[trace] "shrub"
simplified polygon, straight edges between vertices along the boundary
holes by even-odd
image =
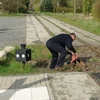
[[[93,5],[92,13],[95,18],[100,19],[100,0],[97,0]]]
[[[27,7],[24,5],[23,5],[19,7],[18,10],[19,13],[26,13],[27,11]]]
[[[92,0],[83,0],[83,11],[85,15],[89,15],[91,13],[92,5]]]
[[[40,11],[45,12],[45,4],[43,0],[40,6]]]
[[[33,0],[33,2],[31,3],[32,7],[32,11],[39,11],[40,9],[40,0]],[[41,1],[42,1],[43,0],[41,0]],[[32,0],[31,0],[31,1],[32,1]]]
[[[17,0],[1,0],[3,11],[9,13],[16,13],[21,12],[22,13],[27,12],[29,3],[29,0],[19,0],[21,1]]]
[[[58,13],[64,11],[66,13],[68,13],[73,12],[73,8],[60,7],[58,7],[57,10]]]
[[[46,0],[45,5],[45,11],[48,12],[53,12],[53,5],[52,0]]]
[[[52,0],[44,0],[46,1],[42,1],[40,8],[41,11],[44,12],[53,12],[53,5]]]

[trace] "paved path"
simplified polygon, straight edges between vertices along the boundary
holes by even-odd
[[[100,100],[100,88],[91,78],[88,74],[81,72],[61,72],[61,73],[43,74],[28,75],[24,75],[10,76],[0,77],[0,100]]]
[[[50,86],[49,85],[49,79],[47,75],[48,74],[36,74],[34,75],[26,75],[14,76],[10,76],[0,77],[0,100],[54,100],[51,90]]]
[[[100,87],[92,80],[90,76],[89,77],[86,73],[80,72],[69,72],[71,73],[65,72],[61,72],[63,73],[42,74],[28,75],[6,76],[4,77],[0,76],[0,100],[100,100]],[[32,16],[27,16],[26,20],[27,24],[26,23],[27,28],[26,33],[26,41],[27,45],[32,44],[39,43],[43,43],[44,45],[46,41],[51,37],[44,27],[35,17],[31,15]],[[61,32],[63,31],[61,30],[54,25],[52,28],[52,23],[50,23],[38,16],[39,20],[40,18],[42,23],[43,21],[45,26],[46,25],[53,33],[58,34],[59,30]],[[58,26],[65,28],[64,27],[64,25],[66,30],[73,30],[68,27],[66,27],[65,23],[62,24]],[[83,38],[84,35],[83,35],[79,33],[77,35]],[[57,24],[60,24],[62,22],[57,22]],[[55,22],[55,19],[53,19],[53,22]],[[49,19],[51,20],[50,17]]]
[[[35,16],[43,23],[43,25],[37,20],[34,16],[30,15],[31,16],[27,16],[27,22],[26,20],[27,24],[27,28],[26,31],[27,29],[26,34],[26,43],[27,45],[41,43],[45,44],[48,39],[51,38],[51,37],[48,32],[47,32],[43,26],[44,24],[45,25],[48,30],[49,28],[49,31],[56,35],[62,33],[66,33],[64,32],[59,28],[53,24],[51,23],[39,16]],[[73,44],[73,45],[78,46],[82,46],[85,45],[77,40],[75,40]]]
[[[50,30],[53,34],[57,35],[62,33],[66,33],[65,32],[52,23],[46,20],[39,16],[35,16],[49,29],[49,32]],[[74,46],[83,46],[84,44],[77,40],[76,39],[73,43]]]
[[[52,87],[53,95],[54,93],[55,100],[100,100],[100,88],[91,78],[88,74],[81,72],[69,72],[65,73],[62,73],[52,74],[48,76],[53,78],[50,81],[50,86]]]
[[[84,41],[93,46],[99,46],[100,48],[100,36],[95,35],[89,32],[83,30],[72,25],[70,25],[66,23],[60,21],[50,17],[45,16],[41,16],[43,17],[56,25],[62,28],[63,29],[64,29],[69,32],[72,33],[70,32],[75,32],[78,38],[79,38]]]
[[[84,41],[93,46],[99,46],[100,48],[100,36],[97,36],[89,32],[87,32],[74,26],[67,24],[52,18],[51,17],[43,16],[42,17],[37,15],[35,16],[39,19],[37,20],[32,14],[31,16],[27,16],[27,28],[26,43],[28,44],[32,44],[41,43],[45,44],[46,41],[51,37],[44,27],[44,26],[51,32],[56,35],[62,33],[66,33],[62,30],[60,29],[63,29],[70,33],[73,32],[75,32],[78,38],[79,38],[83,41]],[[73,43],[74,46],[84,46],[84,44],[77,40],[76,39]],[[39,22],[40,20],[41,22],[41,23]],[[47,21],[48,20],[50,21]]]
[[[27,26],[26,31],[26,44],[28,45],[40,43],[46,44],[44,43],[51,37],[45,29],[34,16],[30,15],[31,16],[27,15],[26,18],[27,25],[26,23]]]

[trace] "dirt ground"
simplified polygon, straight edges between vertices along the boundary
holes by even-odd
[[[94,73],[100,72],[100,56],[97,55],[94,51],[87,47],[75,47],[78,55],[80,59],[80,60],[84,62],[88,68],[90,68],[89,72]],[[32,61],[32,62],[34,66],[32,67],[36,66],[38,66],[36,67],[40,69],[41,67],[41,71],[43,68],[43,70],[47,70],[48,69],[49,70],[50,65],[50,61],[51,59],[47,61]],[[66,62],[68,58],[68,56],[66,56],[66,60],[65,59],[64,68],[65,66],[67,71],[71,71],[71,69],[69,65],[66,63],[68,62]],[[81,69],[77,68],[77,63],[76,66],[75,65],[76,68],[72,71],[81,71]],[[94,48],[99,51],[100,50],[100,46],[99,48]]]
[[[87,47],[77,47],[76,50],[77,48],[77,52],[80,58],[87,66],[88,67],[90,68],[90,71],[95,73],[96,72],[100,72],[100,56],[94,52],[94,51]],[[100,50],[100,47],[96,48],[98,47],[94,48],[98,51]]]

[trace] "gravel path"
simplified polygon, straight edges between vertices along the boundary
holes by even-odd
[[[8,46],[9,45],[10,46],[14,46],[22,44],[20,43],[25,43],[26,41],[26,17],[22,17],[16,16],[18,17],[0,17],[0,50],[6,46]]]

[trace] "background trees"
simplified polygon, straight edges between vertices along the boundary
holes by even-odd
[[[83,12],[85,15],[89,15],[90,12],[91,14],[93,0],[83,0]]]
[[[2,4],[2,8],[4,12],[9,13],[21,13],[19,12],[23,13],[27,12],[29,3],[29,0],[1,0]]]
[[[96,1],[93,5],[92,13],[93,15],[96,19],[100,19],[100,0],[96,0]]]
[[[46,11],[46,10],[42,10],[45,9],[46,5],[48,5],[48,3],[47,3],[49,1],[49,2],[52,2],[53,4],[50,4],[51,5],[51,8],[53,6],[53,12],[62,12],[63,10],[64,12],[74,12],[74,7],[76,7],[76,12],[82,12],[83,6],[82,6],[82,3],[83,3],[82,1],[84,0],[42,0],[41,7],[40,8],[41,8],[41,11]],[[74,1],[76,1],[76,3],[74,4]],[[75,5],[75,4],[77,4]],[[48,8],[47,9],[48,9]]]
[[[44,12],[53,12],[53,5],[52,0],[43,0],[41,4],[40,10]]]
[[[1,8],[4,12],[9,13],[25,13],[29,10],[33,10],[31,11],[35,10],[38,11],[36,10],[40,11],[39,10],[43,12],[62,12],[62,11],[66,13],[72,12],[77,13],[84,13],[85,15],[89,15],[91,12],[95,18],[100,18],[100,0],[0,0],[0,1],[2,4],[0,6],[0,10]]]

